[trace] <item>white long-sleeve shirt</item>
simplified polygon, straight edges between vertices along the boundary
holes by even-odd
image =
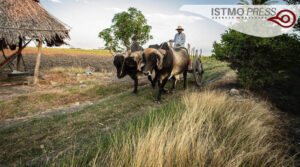
[[[185,45],[186,37],[184,33],[179,34],[178,32],[175,36],[174,41],[174,47],[176,48],[185,47]]]

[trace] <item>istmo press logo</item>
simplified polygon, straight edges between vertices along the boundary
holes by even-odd
[[[287,33],[292,32],[295,24],[296,24],[300,14],[300,5],[185,5],[180,8],[181,12],[182,11],[190,12],[207,18],[223,25],[227,27],[246,34],[254,36],[263,37],[272,37],[280,35]]]

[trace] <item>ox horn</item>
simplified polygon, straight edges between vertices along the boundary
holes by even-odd
[[[126,56],[126,57],[130,57],[131,53],[131,49],[129,49],[128,51],[127,49]]]
[[[165,53],[166,55],[166,50],[162,49],[159,49],[159,51],[157,53],[159,57],[159,58],[157,62],[157,66],[160,71],[163,67],[163,60]]]
[[[113,57],[115,57],[115,53],[112,48],[112,45],[110,48],[110,53],[111,53]]]

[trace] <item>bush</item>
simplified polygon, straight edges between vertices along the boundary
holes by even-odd
[[[233,30],[228,30],[222,35],[220,43],[214,42],[213,56],[220,60],[229,62],[231,68],[237,70],[239,83],[246,88],[255,88],[253,89],[269,87],[274,85],[287,82],[291,84],[298,78],[299,74],[298,68],[300,61],[300,41],[297,35],[286,34],[272,38],[263,38],[246,35]],[[290,84],[284,84],[286,87]]]

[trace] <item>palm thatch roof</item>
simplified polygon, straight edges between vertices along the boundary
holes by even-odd
[[[64,39],[69,38],[69,31],[64,25],[64,24],[55,18],[50,14],[39,4],[39,0],[0,0],[0,44],[3,46],[10,46],[10,47],[18,45],[20,41],[23,41],[31,39],[36,40],[42,39],[41,40],[46,42],[48,46],[59,46],[64,44]]]

